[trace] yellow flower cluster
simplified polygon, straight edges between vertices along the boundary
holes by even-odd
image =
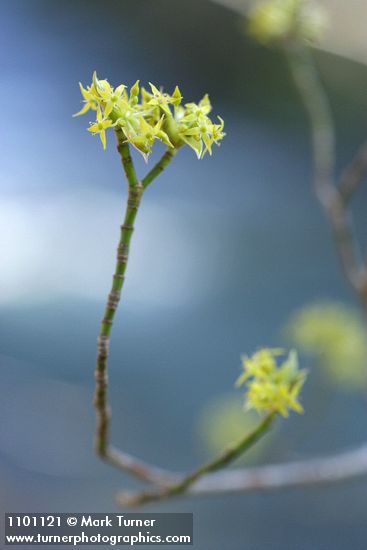
[[[297,39],[306,42],[317,42],[323,35],[327,27],[328,20],[327,15],[323,7],[309,0],[266,0],[256,4],[249,14],[249,32],[260,42],[265,44],[290,39]]]
[[[104,148],[106,148],[106,130],[112,127],[120,129],[128,142],[132,145],[146,157],[151,152],[153,144],[157,140],[165,143],[168,147],[177,148],[185,144],[189,145],[196,153],[198,158],[202,158],[207,151],[211,155],[213,143],[218,144],[225,135],[223,131],[224,123],[222,119],[218,117],[220,123],[214,124],[208,116],[211,110],[211,105],[207,94],[198,104],[192,103],[182,104],[182,95],[177,85],[171,96],[150,83],[150,91],[140,87],[138,80],[129,91],[126,86],[122,84],[113,88],[106,79],[100,80],[94,71],[92,84],[86,88],[80,83],[80,88],[85,106],[75,116],[83,115],[90,110],[96,111],[96,121],[90,124],[88,131],[94,134],[99,134]]]
[[[273,412],[278,413],[285,417],[289,415],[289,410],[293,410],[299,413],[303,412],[303,408],[299,402],[298,398],[306,377],[305,371],[300,370],[298,366],[298,360],[296,352],[293,349],[285,359],[278,365],[277,360],[277,356],[284,356],[285,352],[281,349],[270,349],[266,348],[258,351],[251,357],[242,357],[243,371],[236,383],[237,386],[246,385],[246,392],[245,396],[247,409],[255,409],[259,412],[265,411],[269,413]]]

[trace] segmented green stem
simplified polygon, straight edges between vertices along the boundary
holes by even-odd
[[[128,144],[122,130],[116,129],[117,145],[128,184],[128,196],[123,224],[121,225],[119,242],[117,250],[117,259],[110,292],[107,300],[98,338],[96,373],[95,406],[97,419],[96,436],[96,451],[104,459],[145,479],[156,478],[156,471],[149,475],[149,469],[140,468],[131,468],[131,460],[124,460],[124,454],[120,454],[113,449],[109,450],[109,435],[110,413],[108,402],[108,386],[107,373],[110,339],[113,322],[120,301],[129,255],[129,250],[135,222],[145,187],[158,176],[174,156],[174,151],[168,151],[149,173],[142,182],[138,180]],[[149,182],[144,185],[144,181]]]

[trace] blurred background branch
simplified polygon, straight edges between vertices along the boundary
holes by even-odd
[[[355,449],[344,453],[301,461],[281,464],[273,464],[257,467],[225,471],[205,476],[187,490],[188,496],[214,496],[219,494],[279,490],[287,488],[328,484],[346,481],[367,474],[367,444]],[[117,494],[116,499],[118,505],[122,507],[140,505],[149,500],[147,493],[129,493],[124,491]],[[155,494],[157,500],[164,499],[166,495],[162,492]]]
[[[365,0],[318,0],[319,5],[324,5],[330,15],[331,23],[329,31],[326,34],[322,44],[319,48],[334,54],[340,55],[365,64],[367,63],[366,40],[365,22],[367,18],[367,6]],[[254,4],[254,0],[211,0],[214,2],[225,6],[243,15],[247,14],[249,10]]]
[[[367,267],[354,233],[351,209],[348,208],[351,197],[365,177],[366,161],[364,147],[356,156],[349,167],[344,172],[340,184],[336,181],[335,146],[336,139],[333,118],[329,101],[320,80],[310,51],[301,44],[290,42],[285,47],[292,77],[310,121],[314,171],[314,185],[315,193],[322,207],[329,222],[345,277],[355,292],[366,314],[367,314]]]

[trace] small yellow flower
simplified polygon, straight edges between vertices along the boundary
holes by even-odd
[[[153,130],[155,137],[170,147],[174,147],[170,140],[168,134],[162,130],[162,126],[164,121],[164,115],[162,115],[162,116],[153,128]]]
[[[176,118],[178,125],[177,129],[179,135],[183,142],[190,146],[196,153],[199,159],[203,157],[207,151],[210,154],[212,154],[212,146],[215,142],[219,146],[219,142],[225,135],[223,131],[224,125],[224,121],[219,117],[219,124],[214,124],[208,116],[212,108],[207,93],[198,104],[192,103],[186,104],[184,108],[180,106],[176,111]]]
[[[167,145],[173,147],[167,135],[161,128],[164,116],[153,126],[146,121],[143,116],[140,116],[139,121],[139,126],[131,132],[127,134],[127,138],[130,143],[145,156],[150,153],[155,140],[158,139]]]
[[[84,105],[81,110],[76,113],[73,115],[74,117],[82,115],[89,111],[90,109],[95,110],[97,110],[98,106],[98,102],[93,92],[89,86],[86,90],[80,82],[79,84],[80,90],[84,99],[84,101],[83,99]]]
[[[151,97],[146,103],[151,106],[160,108],[167,116],[171,117],[172,115],[170,108],[170,105],[178,105],[182,98],[181,94],[177,86],[174,92],[176,97],[170,96],[170,95],[159,90],[156,86],[151,83],[149,83],[151,90]]]
[[[106,149],[106,134],[105,130],[110,127],[114,126],[114,123],[109,119],[104,118],[100,109],[97,109],[97,119],[95,123],[91,123],[90,128],[89,126],[88,131],[94,134],[94,135],[99,134],[104,149]]]
[[[103,106],[104,116],[108,117],[115,108],[121,108],[122,103],[126,105],[126,86],[122,84],[118,86],[114,89],[107,90],[103,90],[100,94],[103,101]]]
[[[258,351],[251,357],[242,357],[244,371],[237,380],[236,385],[239,386],[246,385],[245,402],[247,409],[255,409],[259,412],[275,412],[285,417],[289,416],[289,410],[293,410],[299,413],[303,412],[303,408],[299,402],[298,398],[306,377],[305,371],[299,370],[297,354],[294,350],[290,351],[288,356],[278,366],[277,361],[277,357],[284,355],[284,350],[280,349],[270,349],[266,348]]]
[[[205,94],[198,104],[196,104],[192,102],[185,105],[187,113],[188,114],[192,114],[196,116],[207,115],[211,112],[212,108],[210,100],[208,94]]]

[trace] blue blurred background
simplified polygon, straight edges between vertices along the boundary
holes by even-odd
[[[1,93],[2,97],[0,237],[1,256],[0,337],[2,399],[0,403],[0,490],[2,511],[114,511],[113,493],[139,484],[98,461],[93,452],[94,414],[92,404],[96,335],[111,277],[126,191],[112,133],[105,154],[98,140],[85,132],[89,115],[75,120],[70,116],[80,108],[79,80],[89,84],[93,69],[114,84],[152,81],[170,90],[178,82],[186,101],[197,100],[208,90],[216,113],[225,118],[227,136],[213,157],[198,162],[191,150],[182,150],[175,161],[147,192],[135,233],[124,296],[113,334],[110,367],[110,397],[113,410],[112,438],[117,447],[172,469],[190,469],[209,455],[204,441],[198,437],[197,422],[206,404],[231,391],[240,367],[240,353],[253,352],[258,346],[283,344],[282,327],[294,310],[317,299],[353,301],[341,275],[327,226],[312,194],[307,122],[280,54],[254,45],[245,37],[238,15],[206,0],[104,0],[45,1],[6,0],[1,3]],[[195,515],[195,549],[236,549],[364,549],[367,535],[366,482],[359,480],[341,486],[258,495],[228,496],[209,499],[171,501],[146,508],[155,511],[193,511]],[[284,422],[261,461],[291,459],[336,451],[363,441],[367,436],[365,403],[359,395],[333,389],[312,371],[304,399],[307,414]],[[321,52],[316,57],[334,108],[339,139],[339,169],[346,163],[366,134],[367,69],[362,65]],[[356,203],[357,229],[365,237],[365,191]],[[136,159],[140,173],[147,169],[142,160]]]

